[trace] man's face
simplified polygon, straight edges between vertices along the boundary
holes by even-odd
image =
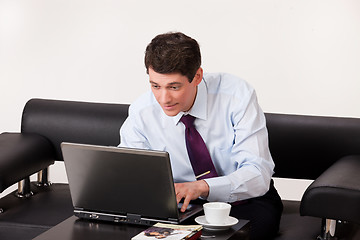
[[[161,74],[156,72],[151,68],[149,68],[149,82],[150,82],[152,91],[158,103],[159,103],[166,115],[171,116],[175,116],[181,111],[188,111],[192,106],[195,100],[196,95],[197,91],[197,85],[201,82],[203,73],[201,68],[197,71],[196,75],[191,83],[189,81],[187,77],[179,73]]]

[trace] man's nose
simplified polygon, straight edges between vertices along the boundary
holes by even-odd
[[[164,90],[161,92],[161,96],[160,98],[162,103],[166,103],[171,102],[171,96],[168,90]]]

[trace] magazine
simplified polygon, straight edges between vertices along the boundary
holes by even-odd
[[[189,240],[194,240],[200,237],[201,235],[202,226],[200,225],[180,225],[168,224],[158,223],[143,231],[137,235],[132,238],[132,240],[148,240],[155,239],[176,240],[180,240],[184,239]]]

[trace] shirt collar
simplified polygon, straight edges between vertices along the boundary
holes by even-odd
[[[184,111],[179,112],[176,116],[172,117],[175,125],[177,125],[183,115],[189,114],[197,118],[199,118],[205,120],[207,119],[207,90],[205,80],[203,79],[200,83],[197,88],[197,93],[194,104],[193,105],[191,109],[187,112],[182,112]]]

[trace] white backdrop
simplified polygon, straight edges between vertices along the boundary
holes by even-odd
[[[257,90],[259,101],[264,111],[303,114],[360,117],[360,69],[360,1],[354,0],[217,0],[162,0],[143,1],[125,0],[0,0],[0,132],[19,131],[23,105],[31,98],[43,98],[108,102],[130,103],[149,88],[143,62],[144,51],[147,44],[157,34],[169,31],[181,31],[197,39],[201,47],[203,58],[203,67],[206,72],[229,72],[244,78]],[[51,172],[55,181],[66,181],[62,167],[57,164]]]

